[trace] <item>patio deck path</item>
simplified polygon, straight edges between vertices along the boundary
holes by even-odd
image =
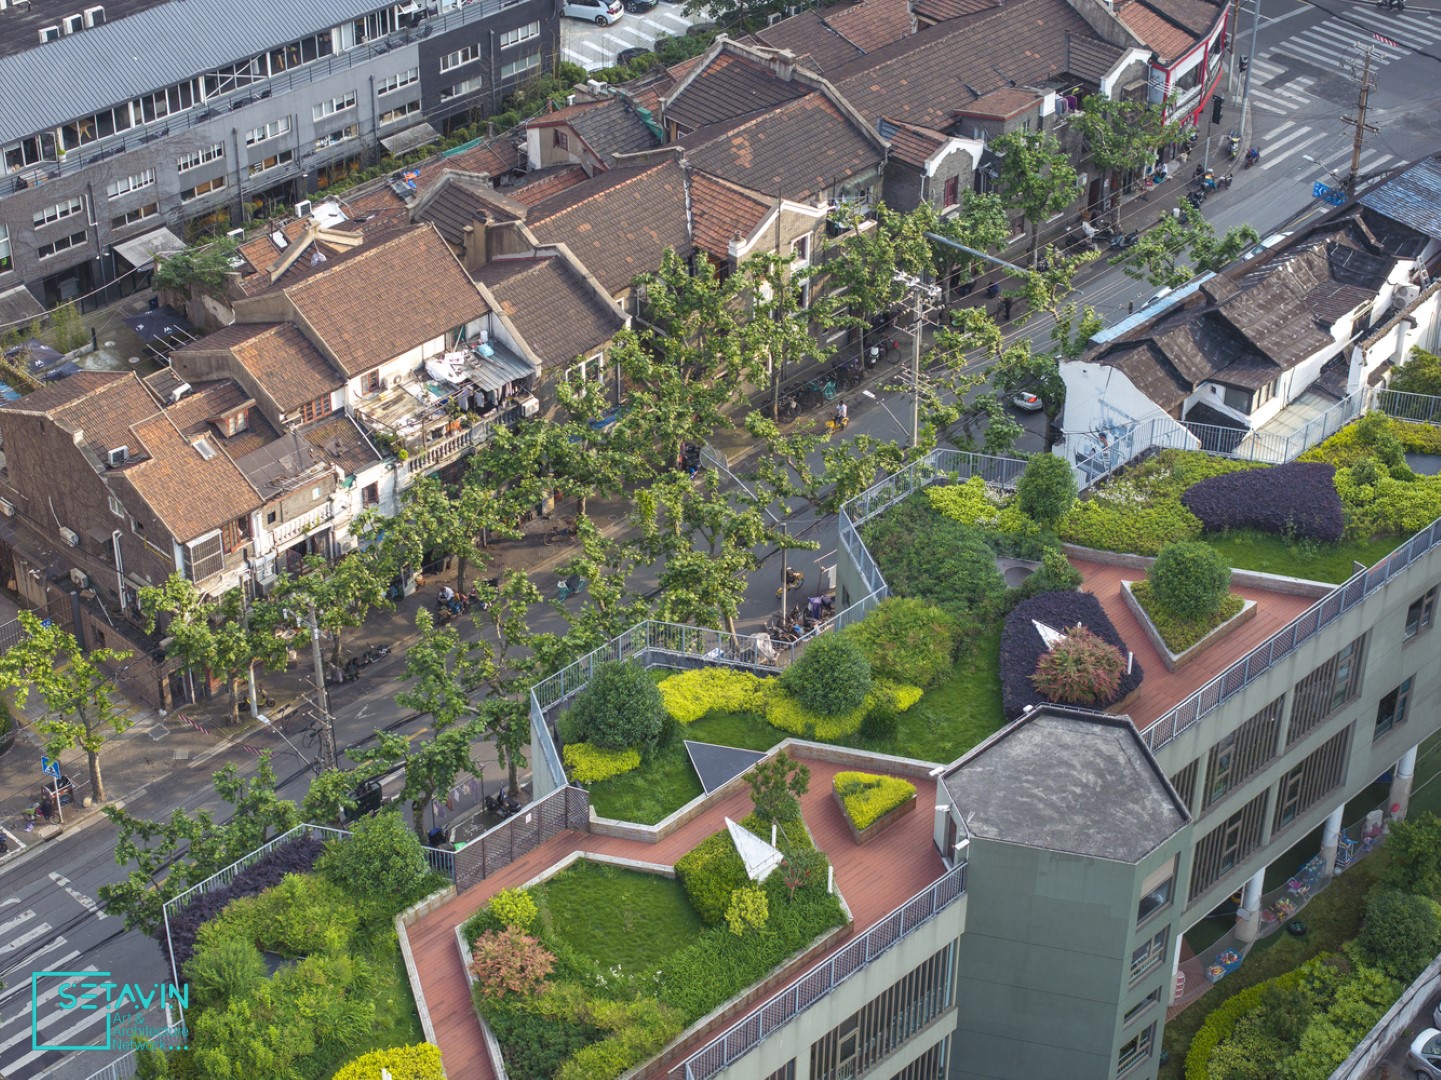
[[[564,832],[414,923],[408,935],[448,1076],[469,1080],[496,1080],[472,1003],[453,930],[502,889],[521,885],[573,851],[585,851],[669,865],[708,836],[724,828],[723,817],[738,821],[752,811],[749,793],[745,791],[717,798],[705,811],[655,845],[575,831]],[[854,915],[853,933],[860,933],[941,876],[945,869],[932,839],[935,780],[913,780],[918,791],[916,809],[881,842],[858,847],[830,793],[835,773],[856,766],[806,759],[798,750],[792,755],[805,761],[811,772],[810,792],[802,798],[802,814],[816,842],[835,866],[836,885]],[[750,1009],[750,1004],[738,1006],[670,1056],[681,1058]],[[765,985],[767,993],[800,975],[799,971]],[[828,951],[838,949],[851,935],[842,935]]]

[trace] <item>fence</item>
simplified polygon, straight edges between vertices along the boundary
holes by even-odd
[[[1027,463],[1022,459],[995,456],[938,448],[846,502],[841,513],[857,527],[944,475],[959,482],[979,475],[985,482],[1008,490],[1014,488]]]
[[[1371,567],[1357,573],[1166,714],[1159,718],[1142,733],[1142,738],[1154,753],[1242,690],[1298,647],[1409,567],[1412,563],[1441,542],[1441,518]]]
[[[874,961],[964,894],[966,863],[962,863],[899,907],[785,989],[761,1005],[670,1070],[668,1080],[707,1080],[739,1059],[787,1023],[833,991],[863,967]]]
[[[1441,397],[1384,389],[1376,393],[1375,407],[1395,419],[1416,423],[1441,424]]]
[[[130,1080],[138,1074],[138,1050],[132,1050],[87,1076],[84,1080]],[[156,1046],[167,1047],[173,1045],[174,1041],[165,1037],[179,1029],[182,1025],[171,1025],[154,1038]]]
[[[460,892],[466,890],[567,829],[589,830],[589,795],[583,788],[566,786],[552,792],[491,829],[455,853],[455,885]]]

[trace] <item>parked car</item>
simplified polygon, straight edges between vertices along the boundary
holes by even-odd
[[[623,0],[566,0],[562,9],[562,16],[581,19],[602,27],[608,26],[622,18],[624,9]]]
[[[1015,394],[1011,399],[1013,406],[1025,412],[1038,412],[1043,410],[1044,404],[1040,396],[1028,391],[1022,391]]]
[[[1413,1073],[1417,1080],[1441,1080],[1441,1029],[1432,1027],[1422,1031],[1412,1042],[1407,1055],[1407,1069]]]
[[[659,0],[623,0],[625,11],[634,14],[643,14],[648,12],[658,5]]]
[[[686,36],[701,36],[707,33],[718,30],[718,25],[713,22],[699,22],[690,25],[685,32]]]
[[[616,66],[628,66],[640,58],[652,55],[651,50],[641,47],[632,47],[620,51],[617,56]],[[629,5],[626,10],[630,10]]]

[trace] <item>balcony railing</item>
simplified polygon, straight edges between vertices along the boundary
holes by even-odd
[[[820,1001],[864,967],[873,962],[957,900],[965,891],[966,863],[961,863],[775,996],[769,999],[670,1070],[668,1080],[707,1080],[734,1063],[811,1006]]]
[[[335,516],[333,505],[328,501],[295,518],[279,523],[271,532],[271,538],[277,547],[285,545],[318,527],[331,521]]]

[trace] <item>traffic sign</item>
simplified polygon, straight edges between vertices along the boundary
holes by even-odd
[[[1341,206],[1346,200],[1346,194],[1342,191],[1333,189],[1328,185],[1320,181],[1314,181],[1313,186],[1313,198],[1320,199],[1334,206]]]
[[[61,777],[61,770],[59,760],[52,760],[46,756],[42,756],[41,762],[42,774],[58,779]]]

